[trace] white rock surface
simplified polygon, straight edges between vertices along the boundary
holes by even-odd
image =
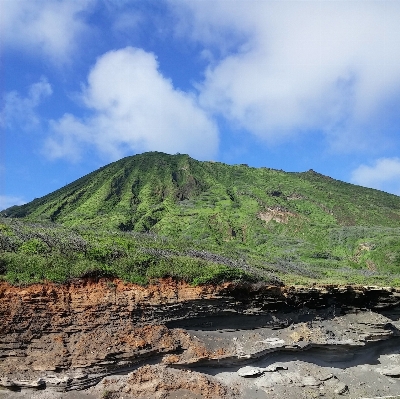
[[[259,367],[247,366],[240,368],[237,372],[239,376],[244,377],[257,377],[261,375],[266,372],[274,372],[280,370],[287,370],[287,366],[277,363],[264,368]]]
[[[244,377],[255,377],[259,376],[263,374],[265,370],[262,368],[249,366],[245,366],[245,367],[240,368],[237,372],[239,376]]]

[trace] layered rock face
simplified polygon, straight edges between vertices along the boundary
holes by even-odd
[[[0,283],[0,388],[0,395],[23,395],[30,389],[28,397],[68,397],[71,391],[89,392],[93,397],[126,398],[220,398],[299,396],[299,388],[308,397],[344,395],[381,394],[400,394],[400,385],[396,379],[400,372],[400,321],[400,292],[394,289],[370,287],[284,287],[228,283],[223,285],[194,287],[182,282],[166,280],[144,287],[115,280],[77,280],[67,285],[45,284],[16,287]],[[347,370],[363,366],[367,362],[375,365],[373,377],[382,380],[375,390],[367,387],[354,377],[354,385],[334,369]]]

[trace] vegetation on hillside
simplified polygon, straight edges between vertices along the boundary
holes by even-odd
[[[195,284],[240,279],[262,279],[275,282],[282,280],[286,283],[341,282],[388,285],[400,285],[400,197],[338,181],[312,171],[301,173],[289,173],[266,168],[252,168],[245,165],[230,165],[214,162],[199,162],[186,155],[169,155],[161,153],[145,153],[112,163],[48,195],[23,206],[14,207],[2,212],[0,223],[0,276],[14,283],[48,280],[63,282],[71,278],[91,275],[116,276],[128,281],[147,283],[150,279],[166,276],[181,278]]]

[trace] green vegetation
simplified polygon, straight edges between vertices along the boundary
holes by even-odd
[[[246,265],[213,253],[200,249],[194,249],[193,243],[183,240],[169,239],[150,233],[144,233],[98,230],[84,228],[67,228],[61,225],[52,223],[31,223],[13,219],[0,219],[0,245],[2,249],[0,256],[0,276],[14,284],[25,284],[48,280],[62,283],[74,278],[91,277],[117,277],[130,282],[142,284],[163,277],[171,277],[184,280],[194,284],[198,284],[237,280],[250,280],[254,279],[246,269]]]
[[[400,197],[338,181],[314,172],[290,173],[264,168],[252,168],[245,165],[230,165],[214,162],[199,162],[186,155],[170,155],[154,152],[125,158],[104,167],[48,195],[23,206],[9,208],[1,213],[0,226],[0,277],[14,283],[27,283],[48,280],[60,282],[83,276],[107,276],[144,284],[152,279],[169,276],[197,284],[230,280],[264,280],[277,282],[309,284],[313,282],[400,285]]]

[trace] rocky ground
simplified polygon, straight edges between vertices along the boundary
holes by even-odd
[[[114,281],[79,280],[66,285],[45,284],[26,287],[14,287],[0,283],[0,398],[74,399],[79,398],[127,399],[162,398],[226,399],[255,398],[385,398],[400,397],[400,291],[388,288],[364,287],[285,287],[225,284],[220,286],[195,287],[167,280],[145,287]]]

